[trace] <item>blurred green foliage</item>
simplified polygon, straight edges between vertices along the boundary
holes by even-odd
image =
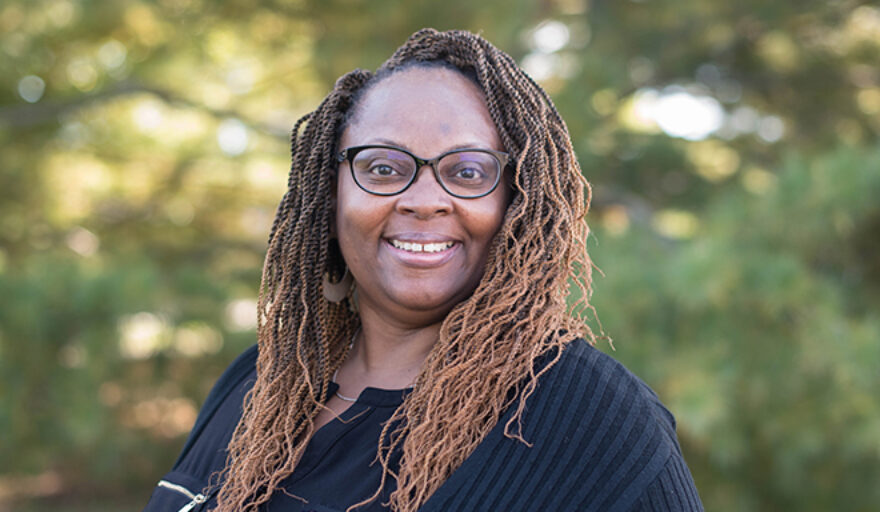
[[[785,161],[772,191],[758,198],[745,191],[734,191],[715,201],[702,213],[699,231],[689,240],[671,243],[638,227],[617,238],[604,237],[596,250],[598,263],[608,275],[598,283],[594,301],[608,332],[620,341],[616,356],[638,370],[676,414],[687,458],[708,510],[870,510],[880,502],[880,491],[875,484],[880,476],[880,402],[877,398],[880,375],[880,319],[876,313],[880,289],[877,273],[880,211],[875,193],[880,191],[880,150],[842,149],[808,161],[793,156]]]
[[[856,0],[739,3],[549,0],[419,2],[278,0],[5,0],[0,7],[0,486],[0,510],[104,510],[140,507],[177,452],[210,386],[228,362],[254,340],[253,316],[266,235],[287,178],[287,133],[295,119],[316,105],[338,76],[355,67],[374,68],[414,31],[422,26],[476,30],[514,57],[547,88],[567,121],[585,174],[594,186],[591,251],[598,268],[593,301],[618,358],[655,388],[677,417],[682,446],[708,510],[876,510],[880,496],[880,230],[880,7]]]

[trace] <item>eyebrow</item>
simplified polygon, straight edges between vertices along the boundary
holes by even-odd
[[[393,146],[401,148],[411,152],[413,152],[409,146],[393,140],[379,137],[380,138],[369,139],[368,143],[357,145],[368,145],[377,144]],[[447,148],[439,154],[441,154],[461,149],[496,149],[486,145],[475,143],[463,143],[465,144],[460,144]]]

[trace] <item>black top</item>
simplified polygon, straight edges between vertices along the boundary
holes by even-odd
[[[559,362],[540,379],[538,388],[528,400],[523,419],[523,435],[533,446],[503,436],[504,426],[512,411],[507,411],[487,437],[420,510],[426,511],[641,510],[703,510],[674,435],[674,419],[645,384],[608,356],[579,339],[568,346]],[[372,495],[380,483],[381,465],[374,463],[381,426],[402,402],[406,392],[366,388],[350,408],[315,433],[294,473],[281,484],[285,492],[277,492],[264,511],[342,512],[348,506]],[[210,475],[224,467],[226,446],[241,415],[243,397],[255,380],[256,347],[250,348],[230,366],[212,390],[178,461],[155,489],[145,511],[208,510],[214,506],[217,486],[208,487]],[[382,496],[357,511],[379,511],[395,485],[391,478]]]
[[[375,462],[380,434],[384,424],[403,401],[406,392],[366,388],[354,403],[340,416],[341,420],[332,420],[314,434],[293,474],[282,482],[282,487],[291,494],[307,500],[308,504],[282,493],[276,494],[265,510],[269,512],[295,511],[342,512],[349,506],[373,495],[381,483],[381,464]],[[383,511],[382,502],[387,502],[388,494],[395,488],[391,484],[383,497],[359,509],[365,511]],[[331,382],[330,393],[335,393],[339,386]],[[400,455],[392,461],[392,466],[396,468]]]

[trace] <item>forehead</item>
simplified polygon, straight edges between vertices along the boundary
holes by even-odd
[[[443,68],[411,68],[388,76],[368,90],[357,106],[354,116],[341,137],[341,146],[393,142],[414,151],[440,151],[457,146],[478,145],[501,150],[498,134],[487,108],[483,92],[470,79],[455,71]]]

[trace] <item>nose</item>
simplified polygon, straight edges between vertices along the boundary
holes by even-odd
[[[413,215],[422,219],[426,219],[438,215],[442,215],[450,213],[453,207],[452,198],[442,187],[438,181],[430,165],[425,165],[416,171],[415,181],[403,192],[399,195],[396,204],[396,209],[401,213]]]

